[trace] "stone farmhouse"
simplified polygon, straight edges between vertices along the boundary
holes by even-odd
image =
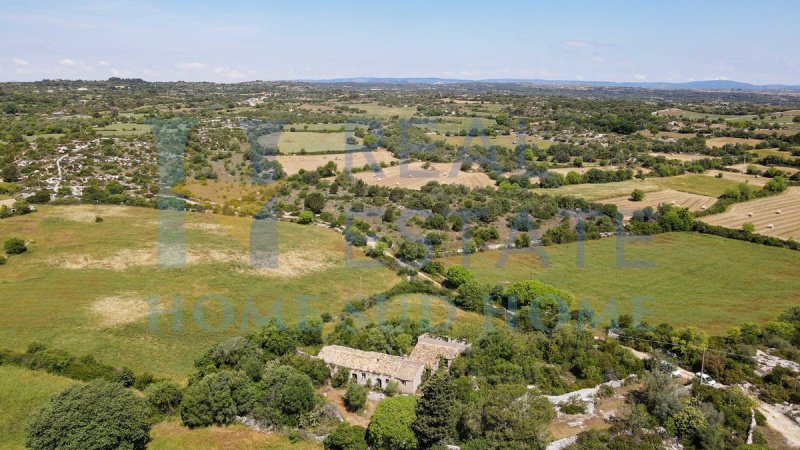
[[[469,344],[463,341],[446,338],[435,337],[427,333],[420,336],[415,347],[409,356],[398,356],[375,352],[365,351],[342,346],[334,345],[323,347],[316,358],[322,359],[332,370],[348,370],[352,381],[362,384],[370,383],[384,389],[390,381],[396,381],[400,392],[406,394],[415,394],[422,382],[422,378],[426,368],[433,371],[438,369],[442,360],[449,369],[453,360],[459,355],[470,348]]]

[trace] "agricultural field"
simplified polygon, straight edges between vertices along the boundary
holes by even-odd
[[[721,179],[695,174],[686,174],[678,176],[661,178],[657,177],[647,178],[643,180],[635,179],[619,182],[599,184],[583,184],[563,186],[555,189],[549,189],[545,192],[552,192],[564,195],[573,195],[585,198],[589,200],[602,200],[629,195],[635,189],[639,189],[647,193],[664,190],[674,190],[704,196],[717,197],[728,189],[737,185],[738,181],[725,178]]]
[[[365,113],[359,115],[368,117],[387,118],[398,116],[401,118],[408,118],[413,116],[416,114],[417,110],[416,106],[410,106],[396,107],[381,105],[377,103],[346,103],[342,105],[366,111]]]
[[[356,148],[363,142],[360,138],[355,138],[359,143],[355,145],[350,145],[346,144],[347,133],[341,132],[329,133],[296,131],[298,132],[282,132],[278,138],[277,146],[281,153],[286,154],[295,154],[304,152],[309,153],[321,153],[329,151],[340,152]],[[259,138],[259,142],[265,145],[275,141],[275,136],[266,135]]]
[[[309,171],[325,165],[329,162],[334,162],[339,170],[343,170],[348,167],[361,169],[365,165],[379,164],[384,163],[388,165],[393,162],[398,163],[399,161],[393,154],[383,149],[379,149],[371,152],[351,152],[343,154],[301,155],[277,155],[276,160],[280,162],[285,172],[290,175],[297,173],[302,169]]]
[[[745,173],[734,172],[714,170],[705,171],[701,176],[711,177],[717,180],[722,180],[732,182],[737,184],[740,183],[744,183],[759,187],[763,187],[769,180],[769,178],[763,177],[756,175],[749,175]],[[716,177],[721,174],[722,178],[718,178]]]
[[[490,119],[477,117],[465,118],[435,117],[431,119],[436,119],[440,120],[436,123],[417,124],[416,126],[427,131],[433,131],[442,134],[446,133],[446,132],[457,133],[462,130],[468,131],[474,128],[480,130],[496,124],[495,119]]]
[[[736,170],[742,173],[746,173],[747,169],[751,166],[761,171],[767,171],[770,167],[758,164],[738,164],[736,165],[728,166],[728,168]],[[773,166],[776,168],[784,172],[789,175],[796,173],[800,169],[789,167]]]
[[[616,205],[619,212],[623,214],[626,219],[630,219],[634,211],[649,207],[655,209],[662,204],[668,204],[677,206],[687,208],[691,211],[698,211],[703,210],[713,205],[718,199],[713,197],[694,194],[667,189],[668,190],[657,191],[646,193],[643,201],[631,201],[630,195],[612,198],[603,200],[602,203]]]
[[[669,160],[688,161],[696,161],[709,158],[709,155],[695,154],[673,153],[663,153],[653,152],[652,155],[655,156],[663,156]]]
[[[609,315],[626,313],[638,315],[652,324],[667,322],[677,327],[694,326],[711,333],[723,333],[744,321],[761,322],[771,320],[782,312],[800,302],[797,280],[800,275],[800,254],[794,251],[693,233],[668,233],[645,238],[608,238],[586,242],[581,246],[575,243],[531,250],[496,251],[444,258],[445,265],[464,264],[482,281],[493,284],[500,284],[533,278],[572,292],[595,310],[602,323],[608,323]],[[639,264],[627,269],[623,264]],[[579,264],[582,247],[583,265]],[[767,266],[772,270],[759,270]]]
[[[435,140],[443,140],[448,144],[459,147],[465,145],[471,146],[476,145],[486,146],[487,140],[489,146],[498,145],[513,148],[521,143],[535,145],[540,148],[546,149],[555,144],[555,142],[531,136],[525,136],[524,142],[521,142],[519,136],[515,134],[508,135],[486,136],[468,137],[470,136],[447,136],[439,134],[431,137]]]
[[[320,227],[278,222],[277,233],[279,255],[277,267],[254,268],[248,263],[252,220],[229,216],[189,213],[184,217],[185,267],[170,269],[157,267],[158,210],[108,206],[42,206],[37,213],[0,220],[0,239],[18,235],[30,241],[28,253],[10,258],[2,272],[0,310],[4,325],[0,330],[0,347],[21,350],[35,340],[77,355],[91,354],[101,361],[182,381],[191,370],[194,359],[216,342],[242,333],[255,324],[256,314],[280,317],[288,323],[325,312],[337,314],[349,299],[382,291],[399,279],[387,269],[346,267],[344,242],[340,234]],[[177,329],[167,313],[150,325],[150,298],[158,311],[176,309],[181,312],[182,323]],[[355,249],[352,262],[357,262],[359,252]],[[103,223],[95,223],[96,216],[103,218]]]
[[[465,172],[458,170],[461,164],[455,163],[430,163],[428,169],[423,168],[424,162],[413,162],[384,168],[379,172],[361,172],[353,175],[368,184],[389,187],[400,187],[418,190],[430,181],[435,181],[441,184],[460,184],[471,188],[480,187],[494,186],[495,182],[482,172]]]
[[[46,402],[49,397],[78,382],[71,379],[49,374],[42,371],[34,371],[14,366],[0,365],[0,420],[0,450],[25,449],[25,426],[30,414]]]
[[[717,148],[722,147],[726,145],[735,145],[739,144],[755,146],[763,141],[756,139],[750,139],[727,137],[713,137],[706,139],[706,146],[710,148]]]
[[[756,154],[758,158],[763,158],[769,156],[775,156],[792,160],[800,159],[800,156],[793,156],[790,152],[782,151],[775,149],[762,149],[758,150],[751,151]]]
[[[730,207],[726,212],[704,217],[701,220],[712,225],[716,225],[736,229],[741,229],[744,223],[752,223],[755,227],[755,233],[785,239],[800,240],[800,187],[790,187],[785,193],[778,195],[735,204]]]

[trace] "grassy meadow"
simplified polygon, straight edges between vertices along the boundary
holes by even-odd
[[[642,317],[650,323],[667,322],[679,327],[693,325],[712,333],[722,333],[744,322],[762,322],[773,319],[787,309],[800,304],[800,292],[797,288],[800,277],[800,252],[692,233],[667,233],[640,242],[626,241],[619,252],[620,240],[613,238],[585,242],[583,252],[583,267],[578,264],[579,246],[575,244],[540,247],[541,253],[525,250],[504,252],[496,251],[470,255],[465,262],[463,255],[443,259],[447,265],[466,264],[481,281],[494,284],[533,278],[573,292],[577,298],[585,300],[607,322],[609,306],[615,298],[617,313],[633,313],[635,303],[639,304]],[[653,267],[629,268],[618,266],[619,257],[628,262],[649,262]],[[543,260],[550,264],[546,268]]]
[[[0,270],[0,312],[4,325],[0,330],[0,348],[22,350],[33,340],[80,355],[90,353],[103,362],[182,381],[191,372],[193,361],[214,343],[256,327],[258,318],[278,316],[289,323],[326,312],[337,314],[349,299],[382,291],[400,279],[385,268],[355,268],[346,266],[344,241],[338,233],[319,227],[279,222],[277,230],[279,254],[278,268],[251,268],[248,261],[251,219],[192,213],[186,214],[185,232],[186,266],[181,268],[158,268],[156,255],[158,211],[152,209],[100,206],[42,206],[37,213],[0,220],[0,240],[15,235],[30,241],[28,253],[12,257]],[[156,311],[178,310],[180,314],[159,314],[150,326],[150,298]],[[94,223],[97,216],[104,218],[102,223]]]
[[[52,375],[42,371],[34,371],[12,366],[0,366],[0,420],[0,449],[5,450],[25,448],[25,430],[30,414],[46,402],[49,397],[58,393],[77,382],[68,378]]]

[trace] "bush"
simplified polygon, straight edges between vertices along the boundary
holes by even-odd
[[[0,255],[0,265],[2,265],[6,264],[7,260],[7,259],[4,255]]]
[[[314,214],[310,211],[302,211],[299,215],[297,221],[300,224],[308,224],[312,223],[314,218]]]
[[[634,189],[631,194],[630,199],[637,202],[641,201],[644,199],[645,195],[644,191],[643,191],[639,189]]]
[[[456,305],[462,308],[475,311],[483,311],[484,300],[488,297],[490,289],[484,284],[476,280],[470,280],[457,287],[458,295],[454,301]]]
[[[174,382],[165,380],[149,385],[144,392],[146,400],[153,409],[159,413],[164,414],[170,414],[177,411],[183,398],[183,392],[180,386]]]
[[[345,405],[348,411],[353,412],[362,410],[366,404],[368,389],[366,386],[355,383],[350,383],[344,396]]]
[[[560,411],[563,413],[568,415],[583,414],[586,412],[586,406],[584,403],[577,401],[571,401],[567,403],[560,406]]]
[[[454,265],[448,269],[445,273],[446,281],[447,286],[453,288],[457,288],[463,284],[474,279],[474,275],[465,267],[460,265]]]
[[[326,437],[323,443],[326,450],[367,450],[368,448],[365,438],[366,431],[363,427],[357,426],[352,426],[345,423],[340,423],[335,430]]]
[[[4,244],[4,249],[6,254],[13,255],[21,254],[27,251],[27,247],[24,240],[16,237],[13,237],[6,240]]]
[[[396,255],[400,259],[411,262],[425,258],[427,253],[427,249],[424,244],[405,239],[400,242]]]
[[[150,424],[148,418],[148,407],[144,400],[138,397],[118,384],[106,381],[96,381],[85,384],[73,386],[53,397],[33,416],[29,424],[26,444],[31,449],[82,448],[104,449],[109,448],[144,449],[149,439]]]

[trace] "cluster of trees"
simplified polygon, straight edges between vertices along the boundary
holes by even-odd
[[[638,235],[647,235],[678,231],[692,231],[695,223],[695,217],[687,208],[683,208],[667,204],[660,204],[656,210],[651,207],[647,207],[641,210],[634,211],[630,222],[626,227],[627,230]]]
[[[540,187],[545,188],[556,188],[565,185],[588,183],[592,184],[616,182],[629,180],[633,178],[634,174],[631,169],[603,170],[598,169],[591,169],[582,174],[574,171],[569,172],[565,175],[555,172],[547,172],[540,175]]]

